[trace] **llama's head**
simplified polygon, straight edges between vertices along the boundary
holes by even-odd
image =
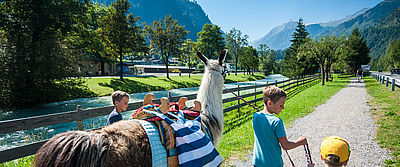
[[[222,50],[218,58],[218,60],[210,60],[203,55],[202,53],[198,52],[197,51],[197,55],[201,60],[204,63],[205,67],[205,73],[209,72],[213,72],[220,73],[225,80],[226,72],[226,68],[224,64],[223,63],[226,56],[228,50],[227,49],[223,49],[225,50]]]

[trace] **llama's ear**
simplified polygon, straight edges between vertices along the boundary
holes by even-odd
[[[200,58],[203,63],[207,66],[209,59],[208,61],[208,57],[207,59],[203,54],[198,51],[196,51],[197,56]]]
[[[229,50],[225,49],[223,50],[222,50],[220,54],[218,59],[219,65],[223,65],[221,64],[223,63],[225,58],[228,51]]]

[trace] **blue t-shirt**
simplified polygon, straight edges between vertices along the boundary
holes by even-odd
[[[122,114],[118,113],[115,108],[109,115],[108,117],[107,124],[108,125],[109,125],[115,122],[122,120]]]
[[[268,114],[261,112],[256,112],[253,117],[254,138],[255,138],[253,154],[253,165],[260,167],[268,166],[269,167],[282,167],[283,163],[281,155],[282,153],[278,138],[287,136],[286,135],[282,119],[277,117],[272,114]]]

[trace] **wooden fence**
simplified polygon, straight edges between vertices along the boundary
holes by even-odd
[[[114,106],[82,110],[81,106],[77,106],[77,111],[72,111],[59,113],[25,118],[4,121],[0,121],[0,134],[5,134],[12,133],[17,131],[26,130],[58,124],[77,121],[78,129],[83,131],[82,120],[101,116],[108,115],[111,110],[113,110]],[[285,90],[289,90],[293,88],[316,80],[320,78],[319,74],[294,78],[283,81],[256,85],[256,84],[248,86],[240,86],[230,89],[231,91],[236,93],[243,98],[254,96],[254,100],[249,100],[248,103],[254,103],[263,99],[256,96],[262,94],[262,90],[257,91],[257,88],[259,88],[271,85],[275,85]],[[13,147],[5,150],[0,151],[0,163],[35,154],[36,152],[48,139],[20,146]],[[226,103],[238,100],[238,105],[232,106],[224,109],[224,113],[237,109],[246,105],[246,104],[242,102],[236,97],[223,98],[223,103]],[[181,96],[169,97],[170,101],[178,101],[182,97],[186,97],[190,100],[196,99],[197,94],[190,94]],[[127,111],[138,109],[142,106],[142,102],[138,102],[130,103],[127,109]],[[254,92],[248,94],[240,95],[240,91],[250,90],[254,88]],[[152,103],[160,103],[160,99],[155,99]],[[222,94],[229,93],[226,89]]]
[[[397,87],[400,88],[400,83],[399,79],[394,78],[392,77],[377,73],[371,73],[371,76],[376,79],[379,83],[384,84],[386,83],[386,87],[388,87],[390,82],[391,85],[391,90],[394,91],[396,86]]]

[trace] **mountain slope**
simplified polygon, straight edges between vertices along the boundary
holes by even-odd
[[[382,19],[389,15],[392,11],[400,7],[400,0],[385,0],[364,13],[356,17],[337,26],[331,33],[338,35],[344,34],[349,35],[353,29],[357,27],[361,30],[363,30],[373,25],[378,22]]]
[[[200,5],[196,1],[184,0],[128,0],[131,6],[129,10],[130,13],[133,13],[134,16],[140,16],[141,18],[140,22],[144,22],[149,25],[152,25],[153,21],[163,19],[167,16],[171,14],[171,18],[178,20],[178,25],[184,25],[186,30],[191,31],[186,37],[193,40],[197,40],[197,34],[202,28],[204,24],[208,23],[212,24],[208,17],[202,9]],[[97,2],[102,3],[108,5],[116,0],[97,0]]]
[[[273,49],[278,49],[287,48],[290,44],[291,35],[292,35],[294,30],[296,29],[297,24],[298,23],[291,20],[289,20],[289,22],[274,28],[262,38],[253,42],[251,42],[251,45],[257,48],[260,44],[267,44],[267,46]]]
[[[280,25],[274,28],[264,36],[261,38],[257,40],[250,42],[251,46],[257,47],[261,44],[267,44],[268,47],[278,50],[279,49],[285,49],[290,46],[290,41],[292,37],[291,36],[295,30],[298,23],[291,20],[289,20],[289,22],[282,25]],[[365,8],[353,14],[345,17],[345,18],[338,20],[332,21],[325,23],[319,23],[307,24],[306,27],[307,31],[310,33],[311,37],[317,37],[322,36],[331,31],[335,28],[334,26],[338,25],[347,21],[353,19],[367,11],[370,8]]]
[[[370,56],[374,58],[378,58],[384,54],[388,45],[390,42],[394,42],[400,39],[400,8],[398,8],[395,10],[386,17],[374,25],[369,27],[362,32],[363,35],[366,42],[371,49]]]
[[[349,15],[342,19],[338,20],[331,21],[326,23],[320,23],[321,26],[326,27],[335,27],[339,25],[340,24],[357,17],[358,16],[364,13],[368,10],[372,8],[365,8],[363,9],[362,9],[351,15]]]
[[[362,32],[369,27],[374,25],[384,18],[388,16],[391,12],[400,7],[400,0],[385,0],[370,9],[363,9],[341,20],[326,23],[312,24],[307,25],[306,27],[312,38],[322,36],[328,33],[332,35],[340,35],[344,34],[349,35],[354,28],[358,27]],[[281,29],[282,32],[267,33],[265,36],[253,42],[249,42],[256,47],[260,44],[267,44],[270,48],[277,49],[286,49],[290,44],[291,34],[293,33],[288,33],[288,31],[295,31],[295,26],[292,27],[286,26],[286,28],[290,28],[289,30],[285,29]],[[333,25],[337,25],[336,27]]]

